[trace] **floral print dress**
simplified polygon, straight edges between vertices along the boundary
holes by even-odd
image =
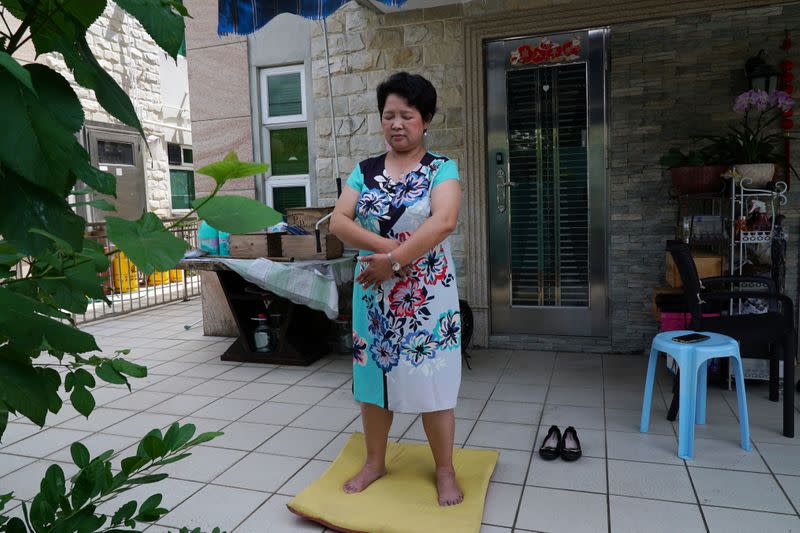
[[[449,242],[445,239],[411,265],[411,274],[405,280],[394,276],[376,288],[365,290],[356,282],[353,298],[354,377],[353,391],[356,401],[371,403],[397,412],[416,413],[455,408],[460,383],[461,363],[461,325],[456,278]],[[348,179],[347,184],[360,193],[356,211],[356,221],[369,230],[388,238],[405,242],[430,215],[430,192],[440,183],[449,179],[460,179],[455,161],[428,152],[416,168],[401,181],[393,182],[385,171],[386,154],[360,162]],[[359,263],[356,268],[357,276],[366,264]],[[371,252],[361,250],[360,256]]]

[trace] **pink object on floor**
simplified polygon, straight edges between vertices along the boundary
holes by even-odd
[[[689,313],[667,312],[661,312],[661,324],[660,331],[664,332],[667,331],[683,330],[687,329],[692,317]],[[713,317],[720,316],[720,313],[704,313],[702,317]]]

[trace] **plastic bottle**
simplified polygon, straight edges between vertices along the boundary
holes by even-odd
[[[226,232],[220,231],[218,232],[219,246],[219,256],[230,256],[230,245],[229,247],[230,239],[230,234]]]
[[[262,313],[257,316],[258,317],[251,319],[259,322],[254,332],[254,342],[255,350],[259,352],[267,352],[271,351],[271,339],[270,330],[267,324],[267,318],[266,314]]]
[[[219,246],[219,232],[205,221],[201,221],[198,231],[198,240],[200,249],[205,251],[212,255],[219,255],[220,251]]]

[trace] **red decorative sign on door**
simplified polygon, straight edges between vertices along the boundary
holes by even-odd
[[[526,44],[521,46],[512,52],[511,57],[511,65],[554,63],[577,60],[580,56],[581,50],[581,43],[579,38],[574,38],[570,41],[559,44],[554,43],[547,37],[541,39],[540,43],[536,47]]]

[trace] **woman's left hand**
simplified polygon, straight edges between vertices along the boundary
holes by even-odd
[[[386,254],[375,254],[361,257],[360,261],[366,265],[356,279],[366,290],[379,285],[390,278],[394,275],[390,262]]]

